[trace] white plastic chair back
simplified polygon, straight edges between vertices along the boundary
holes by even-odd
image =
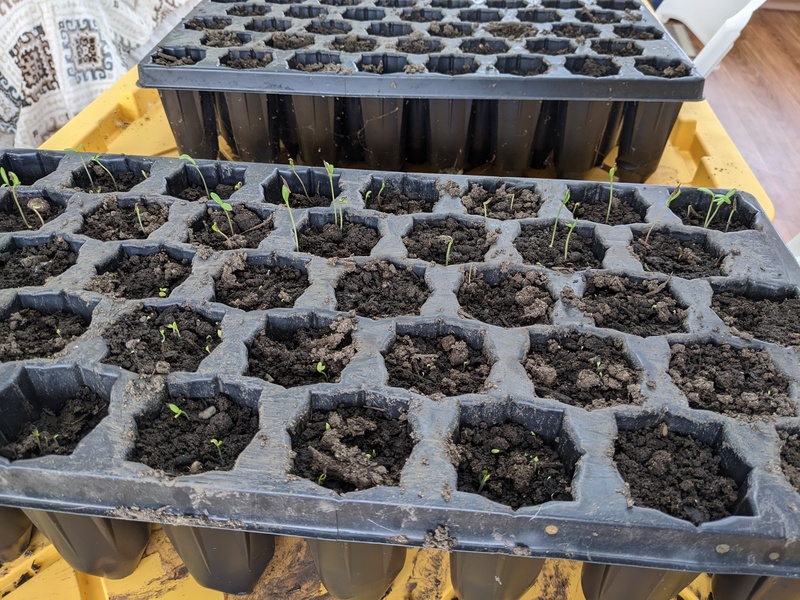
[[[707,76],[716,69],[723,58],[731,49],[755,10],[764,4],[765,0],[664,0],[656,11],[656,15],[664,22],[669,19],[674,19],[684,23],[705,46],[693,61],[700,72]]]

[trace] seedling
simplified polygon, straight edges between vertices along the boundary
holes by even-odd
[[[559,207],[554,223],[553,230],[549,247],[553,249],[559,220],[560,212],[569,201],[570,197],[570,191],[568,188],[563,199]]]
[[[737,209],[737,200],[734,196],[731,210],[730,210],[728,218],[726,222],[725,232],[728,232],[729,227],[733,216]]]
[[[100,160],[101,153],[98,153],[90,159],[90,162],[93,162],[100,166],[103,171],[108,174],[111,179],[114,186],[115,191],[119,191],[119,188],[117,184],[116,180],[111,172]],[[100,186],[98,186],[98,193],[100,190]]]
[[[243,185],[243,181],[238,181],[234,186],[234,191],[237,191],[241,189]]]
[[[326,368],[325,364],[321,361],[318,361],[316,365],[316,370],[318,373],[323,375],[327,381],[329,380],[329,376],[326,372]]]
[[[143,235],[147,236],[147,233],[145,229],[142,221],[140,208],[138,202],[134,207],[135,212],[139,226],[143,234]]]
[[[488,481],[489,481],[490,477],[488,470],[484,469],[481,473],[479,480],[479,485],[477,493],[480,494]]]
[[[216,439],[213,438],[209,441],[215,446],[219,456],[220,463],[224,462],[223,461],[222,453],[221,452],[221,448],[220,448],[224,441]]]
[[[174,414],[173,418],[176,419],[183,416],[188,419],[188,414],[177,406],[176,404],[172,403],[168,403],[168,407],[173,414]]]
[[[163,298],[167,297],[168,293],[169,293],[168,288],[164,287],[160,287],[162,288],[159,288],[158,296],[162,298]]]
[[[167,325],[166,327],[172,330],[176,335],[180,336],[180,333],[178,325],[175,320],[173,322]]]
[[[292,210],[291,208],[289,199],[290,195],[290,190],[284,178],[282,188],[281,190],[284,203],[286,204],[290,219],[295,240],[295,248],[298,253],[299,251],[299,240],[298,233]]]
[[[60,328],[56,328],[56,334],[59,338],[62,337]]]
[[[160,328],[159,331],[161,335],[162,339],[162,344],[166,342],[165,331],[163,328]]]
[[[675,190],[672,193],[667,201],[665,206],[662,209],[656,219],[651,225],[644,239],[644,243],[647,247],[651,232],[652,232],[657,222],[658,222],[672,202],[681,195],[681,184],[679,183]]]
[[[225,238],[226,242],[230,242],[230,237],[220,230],[219,225],[218,227],[217,223],[212,223],[212,228],[211,226],[212,231],[220,235]]]
[[[606,225],[609,221],[612,205],[613,195],[613,188],[615,169],[614,167],[611,167],[609,171],[609,179],[610,183],[609,192],[609,197],[606,216],[605,221]]]
[[[329,422],[326,422],[325,425],[325,430],[327,431],[331,430],[331,427]]]
[[[235,233],[233,229],[232,221],[230,215],[232,211],[232,207],[230,203],[223,201],[216,192],[211,192],[210,197],[224,212],[227,218],[231,235],[234,235]]]
[[[318,485],[322,485],[326,479],[327,477],[326,473],[323,473],[319,475],[317,479],[317,483]]]
[[[45,202],[42,198],[31,198],[27,203],[27,208],[34,212],[40,221],[42,227],[45,223],[40,211],[46,210],[47,206]]]
[[[485,220],[488,219],[488,206],[493,198],[489,198],[487,201],[482,204],[483,208],[483,212]]]
[[[707,228],[718,212],[723,204],[731,204],[733,196],[737,192],[736,188],[731,189],[725,194],[716,194],[708,188],[698,188],[698,191],[700,191],[710,195],[711,199],[704,223],[703,228]]]
[[[511,194],[509,210],[512,214],[513,217],[513,207],[515,198],[515,194]]]
[[[568,230],[565,242],[564,253],[564,261],[566,262],[568,259],[568,251],[570,239],[573,232],[578,223],[578,219],[575,219],[572,224],[568,225]]]
[[[490,452],[495,455],[500,453],[500,450],[496,448],[492,448]]]
[[[288,161],[291,169],[293,173],[299,182],[308,201],[310,202],[310,197],[305,186],[304,182],[295,169],[294,161],[290,158]],[[285,179],[284,182],[285,185]]]
[[[206,193],[207,198],[211,199],[211,196],[203,174],[201,170],[194,159],[190,155],[186,154],[181,154],[180,158],[188,161],[192,165],[199,175]]]
[[[454,243],[454,238],[451,236],[445,236],[445,239],[447,242],[445,258],[445,266],[449,266],[450,257],[452,248]]]
[[[32,434],[36,441],[40,454],[44,453],[41,441],[41,435],[37,428],[35,428],[32,433]]]
[[[377,195],[376,200],[378,206],[380,207],[380,201],[381,195],[384,190],[386,185],[385,181],[382,181],[381,186]]]
[[[368,460],[371,460],[376,458],[377,457],[377,453],[375,449],[373,449],[370,453],[366,453],[366,456]]]
[[[56,446],[56,447],[60,447],[60,443],[59,445],[58,440],[60,434],[54,434],[51,439]]]
[[[335,199],[335,193],[333,179],[334,165],[326,161],[322,161],[326,169],[329,181],[334,211],[334,223],[339,225],[340,230],[343,229],[343,210],[342,205],[346,202],[340,201],[339,203],[338,218],[337,215],[337,203]]]
[[[32,228],[26,218],[20,205],[17,193],[17,188],[20,184],[20,181],[18,177],[14,172],[10,171],[7,172],[3,167],[0,167],[0,177],[3,181],[3,183],[0,187],[9,187],[11,190],[13,199],[26,228],[30,229]]]
[[[66,148],[65,151],[75,152],[79,157],[83,166],[84,170],[87,175],[89,181],[89,185],[90,193],[100,192],[100,187],[96,190],[94,185],[94,181],[91,174],[87,164],[84,159],[82,153],[83,148],[83,144],[80,144],[77,148],[77,150],[72,148]]]

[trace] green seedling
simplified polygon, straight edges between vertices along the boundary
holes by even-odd
[[[512,214],[513,216],[513,209],[515,198],[515,194],[511,194],[509,210]]]
[[[217,332],[216,332],[219,339],[223,339],[222,338],[223,333],[221,329],[217,329]]]
[[[59,338],[62,337],[60,328],[56,328],[56,334]]]
[[[191,156],[187,154],[180,155],[180,159],[186,160],[192,165],[198,174],[202,182],[207,198],[211,199],[211,196],[206,181],[202,172],[195,160]]]
[[[100,188],[95,189],[94,181],[91,174],[87,164],[84,159],[82,153],[83,148],[83,144],[80,144],[76,149],[70,148],[66,148],[65,151],[70,152],[76,153],[79,157],[82,163],[84,170],[87,175],[89,181],[89,185],[90,193],[100,192]]]
[[[40,454],[44,453],[41,441],[41,435],[38,429],[39,428],[35,428],[32,433],[32,434],[36,441]]]
[[[316,362],[316,371],[320,374],[324,376],[327,382],[329,379],[328,375],[326,372],[326,368],[325,364],[321,361]]]
[[[180,333],[178,325],[175,320],[173,322],[167,325],[166,327],[172,330],[176,335],[180,336]]]
[[[291,169],[293,173],[299,182],[307,199],[310,203],[310,197],[303,181],[295,169],[294,161],[290,158],[288,161]],[[285,179],[284,182],[285,185]]]
[[[451,253],[454,242],[454,238],[451,236],[445,236],[445,239],[447,242],[445,258],[445,266],[449,266],[450,258]]]
[[[143,180],[144,180],[148,179],[149,175],[149,173],[142,169],[140,172],[142,176]]]
[[[614,167],[611,167],[609,171],[609,179],[610,183],[609,192],[609,197],[606,216],[605,221],[606,225],[609,222],[612,205],[613,195],[613,188],[615,169]]]
[[[317,483],[318,485],[322,485],[326,479],[327,477],[326,473],[323,473],[319,475],[317,479]]]
[[[730,210],[728,218],[726,222],[725,232],[728,232],[729,227],[733,216],[737,209],[737,200],[734,196],[731,210]]]
[[[213,232],[214,232],[224,237],[227,242],[230,242],[230,237],[223,232],[221,230],[217,224],[218,223],[213,223],[211,228]]]
[[[158,296],[162,298],[166,298],[169,292],[169,291],[167,287],[160,287],[159,289]]]
[[[373,449],[370,453],[366,453],[366,455],[367,459],[372,460],[376,458],[377,457],[377,453],[375,449]]]
[[[573,232],[578,223],[578,219],[575,219],[572,224],[568,225],[568,231],[565,242],[564,253],[564,261],[566,262],[568,259],[568,252],[570,239]]]
[[[490,452],[495,455],[500,453],[500,450],[496,448],[492,448]]]
[[[108,174],[111,179],[114,186],[115,191],[120,191],[115,178],[111,172],[100,160],[101,153],[98,153],[90,159],[90,162],[93,162],[100,166],[100,168]],[[99,185],[98,187],[98,193],[100,190]]]
[[[0,179],[1,177],[3,182],[0,187],[10,187],[13,199],[25,226],[29,229],[32,229],[24,214],[18,199],[17,188],[21,183],[17,175],[12,171],[7,171],[2,167],[0,167]]]
[[[232,207],[230,203],[223,201],[216,192],[211,192],[210,197],[224,212],[227,218],[229,224],[229,228],[232,236],[236,233],[234,232],[232,222],[230,215],[232,211]]]
[[[161,335],[162,339],[162,344],[166,342],[165,331],[163,328],[160,328],[159,331]]]
[[[555,240],[559,219],[560,212],[569,201],[570,197],[570,191],[568,188],[558,210],[555,220],[549,246],[551,248],[553,248]]]
[[[488,219],[488,206],[490,203],[492,199],[491,198],[482,204],[483,208],[483,212],[485,220]]]
[[[221,448],[220,448],[224,441],[212,438],[210,441],[216,448],[219,458],[221,464],[223,461],[222,453],[221,452]]]
[[[382,181],[381,186],[377,195],[376,200],[379,207],[380,205],[380,200],[382,193],[385,189],[386,185],[385,181]]]
[[[211,351],[209,344],[208,346],[207,344],[204,348],[208,355],[209,353],[210,355]]]
[[[647,247],[649,238],[655,226],[660,219],[673,201],[681,195],[681,183],[676,188],[672,193],[668,199],[665,206],[661,210],[656,219],[651,225],[644,239],[644,243]]]
[[[331,194],[334,210],[334,223],[339,225],[340,230],[343,229],[343,210],[342,205],[346,202],[336,202],[335,197],[334,182],[333,184],[334,165],[325,161],[323,161],[328,177],[330,186]],[[339,208],[337,218],[337,203]]]
[[[490,477],[488,470],[484,469],[481,473],[479,480],[479,485],[477,493],[480,494],[488,481],[489,481]]]
[[[234,186],[234,191],[237,191],[241,189],[243,185],[243,181],[238,181]]]
[[[327,431],[331,430],[331,427],[329,422],[326,422],[325,425],[325,430]]]
[[[138,202],[134,207],[135,212],[139,226],[143,234],[143,235],[147,236],[147,233],[143,224],[141,216],[141,212]]]
[[[60,447],[60,443],[59,445],[58,440],[60,434],[54,434],[51,439],[56,446],[56,447]]]
[[[188,419],[188,414],[177,406],[177,405],[173,403],[168,403],[168,407],[173,414],[174,414],[173,418],[176,419],[183,416]]]
[[[713,220],[723,204],[730,205],[733,197],[737,190],[736,188],[731,189],[725,194],[717,194],[707,188],[698,188],[698,190],[711,196],[709,207],[704,222],[703,228],[708,228],[709,224]]]
[[[42,216],[40,211],[46,210],[47,206],[45,202],[42,198],[32,198],[27,203],[27,208],[28,208],[35,213],[40,222],[41,226],[44,226],[45,222]]]
[[[281,191],[284,203],[286,204],[290,219],[295,240],[295,248],[298,253],[299,251],[299,240],[298,233],[292,210],[290,204],[290,190],[285,180],[283,180],[282,189]]]

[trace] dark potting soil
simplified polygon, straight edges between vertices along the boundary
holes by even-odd
[[[223,250],[245,248],[257,248],[260,242],[273,231],[273,221],[270,215],[264,220],[256,213],[241,205],[236,205],[229,213],[215,206],[207,208],[204,216],[193,222],[189,230],[189,240],[191,244],[211,247],[216,250]],[[212,230],[214,224],[219,231]],[[233,232],[230,231],[233,224]]]
[[[228,31],[219,30],[215,31],[207,31],[201,42],[202,45],[210,47],[235,47],[242,46],[244,43],[235,31]]]
[[[373,50],[376,46],[376,41],[372,39],[360,39],[355,35],[349,35],[339,42],[335,41],[330,44],[331,49],[339,51],[353,53],[368,52]]]
[[[591,268],[598,269],[602,268],[601,260],[596,257],[593,250],[594,242],[591,237],[585,238],[580,235],[576,229],[569,237],[569,243],[566,258],[564,252],[569,230],[567,224],[562,222],[559,226],[552,248],[550,244],[553,229],[552,225],[545,227],[530,225],[522,225],[520,234],[514,242],[515,247],[522,257],[525,263],[538,265],[559,271],[570,272]]]
[[[298,209],[318,207],[330,207],[332,202],[330,198],[322,195],[319,193],[313,195],[309,194],[308,196],[303,193],[290,193],[290,205],[292,209]],[[280,197],[271,200],[272,203],[280,205],[285,205]]]
[[[729,416],[746,420],[762,419],[777,416],[796,416],[797,409],[789,398],[789,380],[776,370],[767,351],[747,348],[737,349],[727,344],[719,345],[708,343],[693,345],[675,344],[671,346],[671,358],[668,373],[676,385],[686,396],[692,408],[709,410]]]
[[[739,204],[734,195],[731,205],[722,205],[716,213],[712,210],[713,218],[709,221],[708,229],[725,232],[735,232],[754,229],[750,226],[750,218],[743,210],[733,209],[733,202]],[[706,195],[701,203],[690,204],[681,197],[676,198],[670,205],[670,210],[681,219],[682,223],[687,226],[704,227],[709,205],[707,198],[711,197]],[[733,216],[731,216],[731,210],[733,210]]]
[[[459,313],[462,317],[479,320],[483,322],[502,327],[515,327],[549,323],[554,302],[547,289],[547,277],[543,274],[534,271],[522,272],[509,272],[506,267],[501,267],[498,284],[492,285],[487,281],[483,272],[471,275],[469,271],[458,291],[457,297],[461,307]]]
[[[215,17],[199,17],[184,22],[184,27],[187,29],[200,31],[205,30],[218,30],[223,29],[228,25],[230,20],[222,17],[213,16]]]
[[[643,400],[639,386],[640,370],[632,365],[625,353],[623,341],[618,338],[602,338],[589,334],[568,333],[537,342],[532,342],[531,349],[523,363],[526,371],[533,382],[537,396],[552,398],[560,402],[590,410],[628,404],[640,405]]]
[[[612,47],[605,49],[595,49],[596,52],[608,55],[620,57],[638,56],[642,54],[642,49],[633,42],[629,40],[621,40]]]
[[[304,27],[307,32],[322,35],[339,35],[345,32],[344,30],[330,24],[333,21],[321,21],[315,22],[313,21]]]
[[[536,35],[539,30],[534,26],[529,24],[519,23],[500,23],[494,22],[486,25],[485,30],[495,37],[503,39],[516,39],[526,37],[532,37]]]
[[[138,218],[134,207],[120,207],[115,196],[106,196],[102,201],[100,208],[84,219],[80,233],[89,237],[104,241],[135,239],[144,239],[151,233],[162,226],[167,221],[169,214],[169,207],[155,202],[149,201],[138,203],[139,209]],[[141,219],[141,227],[138,220]]]
[[[144,307],[127,314],[108,326],[102,334],[108,348],[108,354],[102,361],[143,375],[164,374],[174,371],[195,372],[202,360],[220,343],[219,325],[209,320],[188,308],[170,306],[160,311]],[[174,323],[179,327],[177,332],[168,327]]]
[[[580,21],[598,24],[607,24],[620,22],[620,19],[613,16],[613,14],[606,16],[605,14],[596,12],[584,7],[576,15]]]
[[[187,55],[183,57],[178,57],[159,50],[158,49],[152,59],[153,64],[170,67],[177,66],[193,65],[197,63],[191,56]]]
[[[239,69],[251,69],[264,67],[272,62],[273,58],[270,54],[265,54],[261,57],[255,56],[247,56],[235,58],[227,57],[221,60],[222,64],[228,68]]]
[[[668,65],[663,67],[658,67],[645,64],[636,65],[636,67],[643,75],[653,76],[672,79],[689,76],[691,73],[691,69],[682,63],[676,66],[672,66]]]
[[[398,41],[395,47],[398,52],[410,54],[427,54],[431,52],[435,52],[441,50],[441,42],[436,40],[411,37]]]
[[[452,335],[433,337],[426,337],[409,335],[398,335],[395,341],[384,355],[385,364],[389,375],[389,386],[399,387],[437,399],[462,394],[479,393],[485,390],[485,381],[490,371],[490,364],[482,351],[474,349],[464,340]]]
[[[106,166],[112,173],[113,179],[106,170],[94,161],[84,160],[91,176],[91,182],[84,168],[73,175],[73,183],[76,188],[88,193],[101,193],[126,192],[136,185],[145,180],[145,174],[128,171],[120,173],[115,173],[111,165]],[[102,156],[98,159],[102,164]]]
[[[561,501],[572,501],[571,486],[572,472],[562,462],[556,449],[557,439],[551,445],[519,423],[508,422],[492,425],[483,422],[474,427],[461,425],[458,442],[454,444],[458,461],[458,490],[473,493],[478,493],[492,500],[517,509],[524,506],[535,506],[552,500]]]
[[[11,194],[7,199],[8,207],[0,211],[0,232],[5,232],[37,230],[45,223],[52,221],[64,212],[65,208],[57,203],[49,201],[43,197],[19,198],[19,203],[28,225],[26,225]]]
[[[429,292],[423,277],[416,275],[411,267],[405,268],[384,261],[375,261],[362,266],[350,262],[347,266],[348,271],[339,280],[336,287],[336,297],[339,311],[354,311],[357,315],[372,318],[389,318],[401,315],[418,315],[420,308],[428,298]]]
[[[277,32],[272,35],[269,45],[277,49],[288,50],[297,49],[309,46],[314,43],[314,37],[311,35],[292,35],[281,32]]]
[[[574,198],[567,204],[567,208],[572,212],[573,217],[598,223],[606,223],[606,216],[608,209],[607,196],[603,202],[591,202]],[[636,223],[642,223],[643,219],[641,215],[629,205],[625,202],[621,201],[617,196],[614,196],[611,203],[611,210],[607,224],[612,226]]]
[[[408,250],[408,258],[415,258],[444,265],[446,263],[450,265],[471,262],[482,262],[486,253],[499,235],[498,231],[487,232],[485,227],[463,223],[449,216],[442,222],[416,221],[408,236],[401,239]],[[448,256],[448,246],[450,246],[450,251]]]
[[[68,243],[61,238],[55,238],[51,243],[39,245],[16,247],[12,242],[5,251],[0,252],[0,289],[5,289],[28,286],[39,286],[45,284],[50,278],[60,275],[75,263],[77,259],[77,253],[73,251]]]
[[[695,525],[724,518],[733,514],[738,500],[738,488],[734,480],[722,474],[720,458],[711,447],[689,436],[670,431],[665,422],[656,427],[619,431],[614,458],[618,470],[629,487],[631,504],[655,509],[672,516],[691,522]]]
[[[93,430],[108,413],[108,401],[87,387],[82,387],[76,395],[65,399],[55,411],[44,407],[38,419],[26,423],[9,443],[0,447],[0,455],[12,460],[24,459],[47,455],[69,455],[74,451],[80,441]]]
[[[87,330],[89,322],[79,315],[70,312],[58,311],[51,313],[44,313],[33,309],[23,308],[10,314],[7,318],[0,321],[0,361],[25,360],[36,358],[50,358],[59,353]]]
[[[496,40],[486,39],[479,40],[476,40],[476,43],[470,45],[467,51],[474,54],[487,55],[501,54],[507,52],[508,48],[506,45],[495,44]]]
[[[129,455],[128,460],[139,462],[173,476],[195,474],[215,470],[230,470],[238,457],[258,431],[258,414],[256,410],[237,403],[222,394],[212,398],[197,399],[181,397],[170,398],[169,402],[162,402],[157,408],[135,417],[137,434],[135,444]],[[172,404],[184,412],[176,414],[168,405]]]
[[[348,319],[338,319],[328,327],[313,329],[303,328],[285,331],[269,330],[260,332],[249,346],[247,374],[287,388],[302,385],[337,382],[341,373],[355,354],[356,350],[352,338],[352,333],[356,327],[355,321]]]
[[[470,191],[460,199],[470,213],[497,219],[519,219],[536,217],[542,203],[541,197],[530,190],[511,187],[504,184],[493,193],[489,192],[479,184],[472,184]]]
[[[733,333],[745,338],[751,337],[785,346],[800,346],[800,297],[782,297],[755,299],[730,292],[715,292],[712,297],[711,307],[717,314],[731,329]]]
[[[647,246],[644,242],[646,233],[634,232],[634,240],[631,247],[636,257],[641,261],[645,271],[657,272],[674,275],[689,279],[725,275],[721,267],[724,256],[717,256],[708,252],[700,243],[689,241],[683,241],[671,235],[654,230],[651,234]]]
[[[247,255],[239,253],[234,255],[224,264],[222,272],[215,282],[215,300],[232,307],[247,311],[277,308],[290,308],[309,286],[308,276],[296,268],[290,266],[282,267],[278,266],[247,264]]]
[[[573,71],[574,74],[583,75],[593,77],[606,77],[615,73],[615,67],[611,64],[606,64],[592,58],[586,58],[579,69]]]
[[[102,270],[86,285],[85,289],[118,298],[133,299],[166,297],[191,274],[191,261],[186,259],[178,260],[173,259],[164,251],[149,255],[123,255],[122,261],[113,261]]]
[[[786,431],[779,431],[778,433],[782,443],[781,452],[781,464],[783,472],[791,485],[800,493],[800,437],[796,434],[792,434]]]
[[[292,474],[299,476],[341,493],[381,486],[398,486],[400,482],[400,473],[413,448],[413,442],[405,413],[398,420],[387,417],[383,409],[371,407],[347,407],[340,404],[337,409],[329,411],[314,410],[307,419],[297,425],[291,433],[292,445],[295,456]]]
[[[341,64],[332,62],[326,63],[320,62],[306,64],[298,63],[294,65],[294,68],[301,71],[310,72],[340,72],[344,69]]]
[[[470,35],[474,29],[474,25],[468,30],[463,30],[450,23],[431,22],[429,28],[429,35],[448,38],[453,38],[462,37]]]
[[[203,199],[209,201],[205,188],[201,185],[192,185],[185,188],[178,193],[176,197],[189,201],[195,201]],[[214,192],[223,200],[227,200],[236,191],[235,186],[223,183],[219,183],[214,187],[209,187],[209,192]]]
[[[397,190],[389,188],[383,190],[379,197],[376,193],[371,194],[365,205],[366,209],[377,210],[386,213],[398,215],[424,213],[431,212],[438,198],[410,197]]]
[[[551,31],[551,34],[561,37],[576,39],[599,37],[600,33],[597,31],[588,31],[584,28],[588,27],[579,25],[581,24],[566,23],[554,25]]]
[[[578,306],[586,315],[592,318],[597,327],[609,328],[643,337],[682,332],[686,330],[685,326],[686,310],[669,292],[669,281],[647,280],[640,281],[617,275],[595,275],[587,278],[586,287],[582,298],[575,297],[569,288],[565,288],[562,298],[565,302]]]
[[[301,252],[309,252],[323,257],[330,258],[356,256],[368,256],[373,248],[379,241],[380,235],[375,228],[360,223],[352,222],[345,217],[343,227],[330,223],[325,224],[321,230],[312,224],[305,227],[299,232],[299,244]]]
[[[269,12],[270,8],[269,6],[251,5],[235,5],[226,11],[229,16],[240,16],[244,17],[251,16],[261,16],[265,15]]]

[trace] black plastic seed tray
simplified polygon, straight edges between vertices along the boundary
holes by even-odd
[[[255,4],[204,1],[139,64],[140,86],[158,88],[181,151],[197,157],[217,158],[219,133],[234,156],[246,160],[273,161],[283,150],[309,164],[366,162],[369,167],[395,170],[416,164],[454,173],[490,163],[498,174],[522,174],[527,168],[542,168],[551,154],[561,177],[578,177],[599,163],[618,144],[620,177],[641,182],[655,169],[682,102],[702,99],[704,79],[655,17],[636,0],[548,1],[501,0],[497,2],[381,0],[364,2],[286,3]]]
[[[307,537],[335,574],[344,555],[334,541],[385,544],[383,551],[353,552],[353,565],[378,559],[388,587],[402,547],[426,545],[454,552],[453,574],[464,585],[485,570],[490,581],[499,556],[523,582],[538,572],[531,557],[557,557],[600,563],[687,571],[797,577],[800,573],[800,496],[781,471],[781,436],[800,432],[797,409],[800,375],[795,332],[771,341],[723,320],[713,307],[722,294],[797,302],[800,269],[751,195],[737,191],[731,218],[716,216],[709,229],[681,223],[707,210],[708,195],[689,188],[666,210],[669,188],[615,184],[612,217],[628,223],[608,226],[589,209],[603,215],[609,185],[584,182],[336,170],[331,181],[320,168],[199,161],[207,186],[231,185],[233,212],[245,207],[271,222],[272,231],[251,248],[217,250],[196,240],[198,222],[214,212],[216,204],[177,198],[185,187],[203,185],[193,165],[177,159],[107,156],[100,159],[113,174],[145,172],[145,180],[115,195],[118,209],[159,204],[168,207],[168,220],[142,240],[101,241],[82,233],[110,196],[74,189],[85,170],[77,154],[11,150],[0,153],[0,163],[19,172],[26,185],[15,191],[63,199],[65,211],[37,230],[5,232],[0,239],[3,270],[23,259],[34,270],[38,261],[17,253],[62,237],[77,256],[74,264],[41,285],[0,289],[0,326],[16,320],[21,309],[81,315],[86,330],[53,356],[8,361],[14,348],[5,347],[0,372],[0,447],[16,437],[22,427],[84,385],[110,401],[108,415],[67,455],[10,461],[0,456],[0,504],[24,509],[46,533],[65,546],[84,571],[123,577],[140,557],[148,536],[139,523],[162,522],[197,579],[215,588],[243,591],[242,584],[200,572],[217,564],[201,548],[219,547],[229,554],[249,544],[231,536],[253,532]],[[389,418],[406,418],[414,445],[397,484],[339,494],[325,487],[324,479],[293,476],[294,456],[290,434],[314,411],[333,409],[339,405],[372,407]],[[638,505],[612,459],[618,434],[648,428],[690,437],[709,447],[735,491],[727,516],[698,524]],[[130,459],[137,439],[136,417],[181,397],[206,398],[220,394],[258,411],[258,430],[230,470],[171,476]],[[516,422],[555,448],[570,478],[570,497],[515,509],[459,487],[453,447],[465,426]],[[706,410],[677,387],[670,349],[707,344],[758,354],[774,368],[782,387],[751,393],[748,402],[774,399],[774,414],[743,408],[734,397]],[[525,364],[534,349],[574,333],[610,342],[636,373],[622,388],[580,404],[535,386]],[[142,324],[177,305],[219,328],[193,370],[174,370],[167,354],[148,357],[155,366],[138,373],[110,364],[110,337],[135,313]],[[390,382],[386,356],[405,335],[427,338],[450,336],[481,356],[487,366],[485,382],[454,392],[418,394]],[[264,330],[282,339],[301,328],[319,329],[351,319],[353,352],[339,372],[316,370],[309,384],[285,387],[251,374],[272,362],[254,362],[254,342]],[[623,331],[626,325],[597,326],[585,305],[591,285],[606,274],[650,283],[671,298],[682,317],[675,331],[644,337]],[[337,287],[347,272],[379,259],[415,272],[428,292],[412,314],[370,318],[338,310]],[[147,255],[163,250],[192,264],[189,277],[163,295],[133,300],[85,290],[92,279],[125,255]],[[476,317],[464,301],[463,284],[482,279],[492,286],[514,273],[530,274],[552,302],[531,324],[493,324]],[[307,286],[293,301],[247,312],[219,302],[218,287],[234,260],[240,267],[294,268],[308,277]],[[652,236],[676,242],[679,255],[703,256],[711,275],[690,269],[659,272],[650,258],[638,259],[634,248],[653,226]],[[361,257],[319,256],[306,251],[343,210],[343,231],[362,226],[355,238],[373,240]],[[454,235],[443,234],[431,260],[408,257],[414,232],[449,224]],[[290,215],[279,195],[284,178],[300,203],[303,185],[323,206],[292,211],[302,245],[297,253]],[[554,262],[526,259],[538,230],[548,236],[559,216]],[[270,539],[259,537],[249,546],[246,584],[273,554]],[[474,259],[460,234],[470,229],[487,239]],[[100,560],[116,540],[125,540],[117,562]],[[587,271],[572,252],[584,247],[597,266]],[[588,566],[584,586],[603,581],[602,567]],[[4,189],[0,201],[5,213],[15,210],[11,190]],[[475,204],[474,186],[480,186],[496,199]],[[404,215],[395,203],[413,200],[416,212]],[[558,212],[567,188],[576,202]],[[82,527],[79,516],[110,517]],[[497,289],[484,292],[499,303],[506,294]],[[138,338],[124,347],[136,354]]]

